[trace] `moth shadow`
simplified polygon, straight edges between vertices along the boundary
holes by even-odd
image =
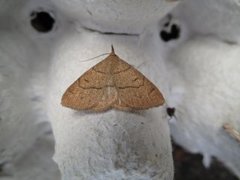
[[[81,116],[98,115],[102,115],[112,113],[127,114],[131,115],[135,115],[143,117],[145,117],[149,114],[148,110],[132,110],[126,111],[114,109],[110,109],[103,111],[101,111],[97,112],[99,111],[85,110],[73,110],[74,112],[74,116]]]

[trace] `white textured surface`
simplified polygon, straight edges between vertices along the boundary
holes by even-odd
[[[60,173],[57,166],[53,160],[52,161],[52,157],[54,153],[54,140],[52,134],[47,133],[49,134],[45,134],[41,137],[38,137],[37,139],[31,148],[23,154],[23,155],[15,165],[13,171],[14,169],[13,173],[14,174],[10,174],[10,178],[13,175],[13,178],[17,180],[61,180]]]
[[[10,161],[13,155],[17,159],[24,151],[30,147],[40,132],[37,131],[36,122],[31,120],[34,119],[34,115],[33,111],[31,107],[31,101],[29,97],[25,94],[27,83],[30,77],[26,70],[29,66],[27,59],[31,58],[33,54],[28,53],[26,47],[30,47],[27,41],[22,38],[19,34],[12,34],[1,32],[0,53],[1,58],[0,65],[1,74],[0,78],[1,88],[0,95],[1,99],[0,104],[1,107],[0,112],[1,121],[0,140],[1,148],[3,152],[0,156],[4,156],[6,158],[10,158],[5,161]],[[29,129],[25,127],[25,123],[28,124]],[[7,141],[9,137],[12,137],[11,141]],[[18,79],[20,75],[22,78]],[[28,135],[33,134],[32,137]]]
[[[239,87],[240,69],[239,61],[240,55],[240,46],[236,45],[230,45],[210,37],[195,38],[187,42],[176,50],[169,58],[169,62],[178,72],[177,76],[172,77],[171,82],[171,86],[172,90],[182,88],[182,100],[178,102],[171,101],[171,106],[176,107],[176,122],[171,125],[171,130],[174,140],[181,145],[192,152],[204,154],[204,164],[209,166],[209,157],[215,156],[229,167],[240,177],[240,146],[238,142],[232,138],[223,130],[222,125],[227,122],[233,124],[236,129],[240,128],[239,112],[240,104],[240,85]]]
[[[205,166],[209,166],[211,162],[211,157],[215,156],[230,168],[239,178],[240,174],[240,146],[238,142],[232,138],[222,129],[222,125],[227,122],[231,123],[236,130],[240,130],[240,124],[239,111],[240,103],[239,99],[240,93],[240,86],[238,82],[240,77],[240,69],[239,62],[240,54],[239,37],[240,21],[239,17],[240,9],[239,2],[232,0],[227,1],[221,0],[211,0],[213,1],[204,0],[200,1],[196,0],[189,0],[184,2],[174,10],[174,16],[180,20],[180,25],[187,29],[191,36],[190,40],[177,47],[170,52],[166,63],[167,69],[171,70],[169,75],[172,79],[168,82],[171,83],[170,90],[167,100],[170,106],[176,107],[176,121],[170,126],[174,140],[191,152],[202,153],[204,157],[203,162]]]
[[[176,24],[180,26],[181,32],[180,38],[167,42],[161,42],[158,38],[159,29],[147,27],[143,35],[143,44],[146,43],[146,39],[151,42],[150,46],[155,48],[155,52],[161,52],[157,55],[159,59],[156,58],[155,64],[158,64],[160,58],[166,70],[159,74],[159,80],[163,79],[160,84],[162,88],[167,101],[167,105],[176,108],[176,112],[170,125],[171,132],[175,141],[191,152],[203,154],[203,164],[208,168],[211,164],[211,157],[216,157],[232,170],[239,178],[240,174],[240,147],[239,143],[223,130],[222,125],[227,122],[233,125],[236,130],[240,130],[239,108],[240,104],[239,98],[240,94],[240,86],[238,82],[240,77],[240,68],[239,64],[240,52],[240,47],[237,43],[238,41],[240,20],[239,22],[238,14],[240,7],[235,4],[235,1],[201,1],[189,0],[181,4],[174,10],[172,18],[169,25]],[[163,27],[169,18],[167,18],[160,23],[160,27],[170,32],[169,28]],[[165,54],[164,58],[162,58],[162,54]]]
[[[9,176],[18,180],[32,180],[33,177],[40,180],[59,177],[59,173],[55,164],[49,157],[53,154],[53,145],[51,145],[49,151],[45,150],[40,147],[34,150],[29,150],[36,148],[36,140],[41,137],[44,139],[45,135],[44,134],[50,130],[49,124],[45,122],[47,118],[43,111],[42,97],[44,81],[41,81],[43,77],[41,72],[42,60],[36,68],[36,62],[31,61],[34,59],[37,61],[41,60],[41,57],[47,57],[43,55],[39,55],[37,59],[38,52],[37,49],[33,49],[31,43],[25,39],[21,33],[11,33],[1,32],[0,53],[0,125],[0,163],[9,166],[10,168],[3,167],[3,176]],[[41,176],[41,173],[46,172],[44,165],[49,166],[47,175]],[[42,139],[43,144],[47,142]],[[37,162],[33,159],[40,159]],[[36,71],[37,68],[40,71]],[[23,158],[27,154],[27,157]]]
[[[184,20],[186,24],[188,24],[189,29],[195,33],[199,33],[203,35],[211,35],[216,36],[221,39],[226,41],[235,43],[240,41],[240,36],[239,32],[240,26],[240,4],[239,0],[186,0],[177,7],[174,13],[178,17]]]
[[[155,0],[130,0],[132,1],[124,0],[67,0],[69,1],[61,0],[52,0],[60,9],[70,17],[75,20],[75,22],[80,24],[85,27],[89,28],[103,32],[125,33],[138,34],[142,31],[145,26],[152,22],[156,22],[177,5],[179,1]]]
[[[29,180],[56,180],[61,178],[56,163],[50,158],[53,154],[53,142],[50,125],[46,122],[47,118],[44,108],[43,98],[46,86],[44,81],[46,81],[46,75],[45,70],[49,61],[49,47],[42,46],[40,42],[30,40],[31,33],[27,35],[21,32],[27,26],[23,22],[21,13],[27,1],[0,1],[1,5],[0,12],[0,59],[0,164],[1,168],[0,173],[0,179]],[[49,45],[49,42],[44,44]]]
[[[56,153],[54,157],[59,166],[64,179],[88,179],[92,180],[97,179],[107,180],[116,179],[134,179],[138,180],[163,179],[173,179],[172,157],[168,124],[164,116],[165,112],[163,107],[143,112],[136,113],[122,112],[113,110],[103,113],[92,114],[88,113],[78,112],[61,106],[60,101],[62,95],[68,86],[80,76],[84,72],[105,57],[103,57],[85,62],[81,61],[109,51],[112,43],[115,48],[115,52],[129,63],[137,67],[143,63],[147,64],[151,62],[151,59],[143,59],[142,49],[136,46],[138,38],[137,36],[131,36],[103,35],[99,33],[84,31],[70,33],[59,41],[58,45],[55,50],[51,68],[49,88],[50,87],[48,102],[48,113],[51,120],[54,134],[56,141]],[[149,74],[145,74],[148,78],[153,79]],[[141,65],[142,70],[147,66]]]

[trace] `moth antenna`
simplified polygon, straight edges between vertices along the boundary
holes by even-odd
[[[82,62],[85,62],[90,61],[97,58],[105,55],[109,55],[111,53],[103,53],[105,54],[101,54],[92,58],[84,60],[80,61]]]

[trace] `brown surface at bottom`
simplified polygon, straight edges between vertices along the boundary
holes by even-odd
[[[184,150],[184,149],[177,145],[173,143],[173,156],[174,160],[175,172],[174,176],[175,176],[174,180],[240,180],[235,176],[220,162],[214,158],[209,169],[205,168],[202,163],[202,155],[198,154],[192,154]]]

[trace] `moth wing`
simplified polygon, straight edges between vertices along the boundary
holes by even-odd
[[[146,109],[162,105],[164,103],[164,99],[163,96],[156,86],[152,83],[142,74],[138,71],[132,67],[127,70],[117,74],[115,74],[114,79],[115,79],[115,83],[118,93],[118,100],[114,106],[115,108],[123,110],[126,109],[137,109],[135,110]]]
[[[92,89],[94,88],[85,89],[81,87],[79,87],[78,82],[79,81],[75,81],[66,91],[62,97],[61,105],[74,109],[79,110],[87,110],[92,108],[96,106],[100,100],[103,95],[103,93],[102,89]]]

